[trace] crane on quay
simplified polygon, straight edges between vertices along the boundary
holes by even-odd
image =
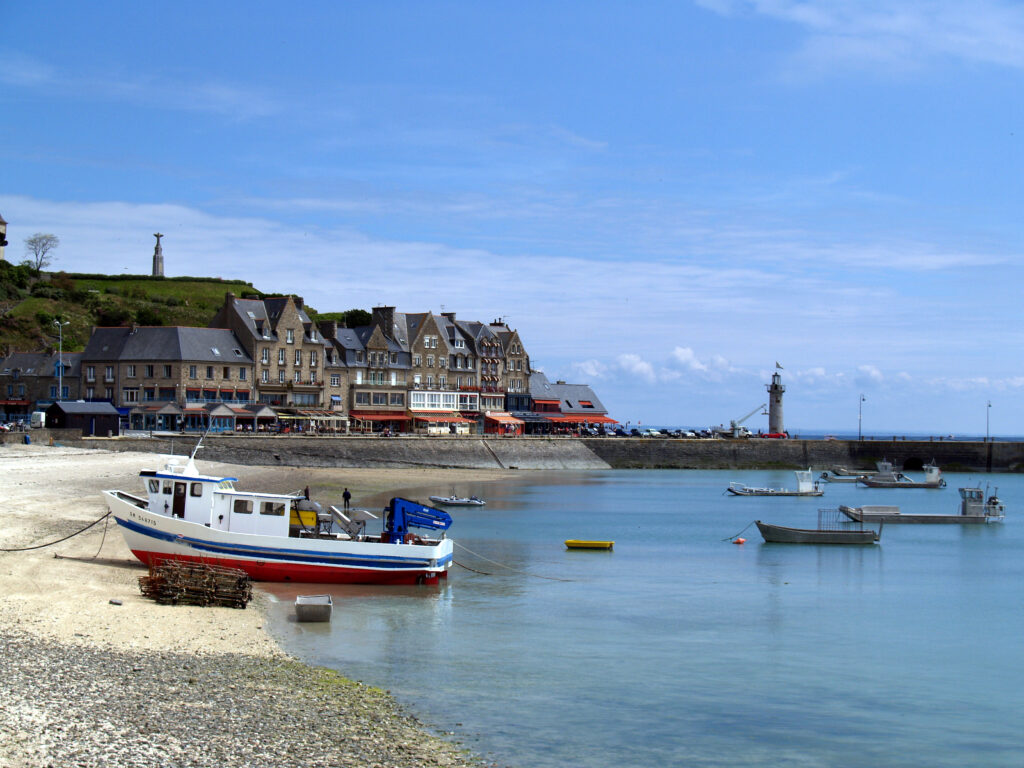
[[[739,419],[730,420],[730,425],[728,429],[721,427],[713,428],[713,432],[720,437],[738,438],[749,437],[751,434],[750,430],[742,426],[745,421],[760,411],[764,415],[763,410],[768,404],[761,404]]]

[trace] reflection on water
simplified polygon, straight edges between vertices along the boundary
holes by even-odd
[[[727,482],[780,486],[792,480],[791,472],[640,472],[530,473],[489,486],[457,488],[487,498],[488,507],[455,510],[456,562],[462,562],[439,587],[265,585],[280,600],[272,616],[273,630],[292,653],[388,689],[437,727],[458,732],[475,749],[517,766],[697,766],[856,765],[903,766],[1018,765],[1024,741],[1011,714],[1019,697],[1024,591],[1024,478],[999,477],[1009,516],[1003,525],[886,525],[879,546],[763,545],[755,528],[741,547],[723,541],[757,518],[794,527],[814,527],[818,506],[899,504],[905,512],[953,511],[965,476],[950,475],[943,491],[866,489],[847,484],[829,486],[823,499],[723,497]],[[336,607],[331,625],[314,627],[288,621],[295,594],[331,592]],[[561,542],[568,538],[615,539],[613,551],[568,551]]]

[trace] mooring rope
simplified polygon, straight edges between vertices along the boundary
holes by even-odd
[[[742,535],[745,531],[751,527],[751,525],[754,525],[756,521],[751,521],[745,528],[736,534],[725,538],[721,539],[721,541],[728,541],[733,540],[737,538]]]
[[[43,544],[26,547],[14,548],[0,548],[0,552],[13,552],[26,551],[44,548],[60,543],[80,534],[91,528],[107,518],[111,515],[110,510],[100,518],[94,521],[83,528],[58,540]],[[106,527],[104,530],[104,538],[105,536]]]
[[[493,575],[492,573],[480,571],[469,567],[453,559],[453,563],[458,566],[472,572],[482,575]]]
[[[467,547],[457,542],[453,542],[456,546],[481,559],[498,566],[514,572],[541,579],[565,582],[569,582],[576,581],[573,579],[561,578],[536,574],[514,568],[497,561],[493,560],[471,550]],[[493,574],[484,574],[488,576]]]

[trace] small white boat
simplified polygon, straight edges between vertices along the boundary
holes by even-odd
[[[438,496],[428,496],[432,502],[446,506],[485,506],[486,502],[474,495],[467,497],[459,497],[454,494],[446,497]]]
[[[1005,506],[995,493],[988,495],[979,487],[958,488],[961,500],[957,514],[936,513],[916,514],[901,514],[899,506],[868,505],[857,507],[840,506],[839,510],[850,519],[859,522],[878,522],[912,524],[982,524],[990,522],[1002,522],[1005,516]]]
[[[919,488],[938,489],[946,486],[946,481],[941,478],[941,472],[939,468],[934,462],[924,465],[925,477],[924,481],[915,481],[900,472],[895,471],[891,462],[883,461],[877,463],[878,472],[872,476],[864,476],[858,477],[858,483],[871,488]]]
[[[797,479],[797,489],[750,487],[737,482],[731,482],[726,490],[730,493],[739,496],[822,496],[824,492],[817,483],[811,479],[811,469],[794,471]]]
[[[300,595],[295,598],[296,621],[301,622],[330,622],[332,615],[332,596],[326,595]]]

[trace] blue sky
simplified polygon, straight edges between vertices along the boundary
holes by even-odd
[[[148,273],[156,230],[163,232],[167,274],[247,278],[261,290],[299,293],[320,312],[387,304],[409,312],[446,309],[471,320],[503,317],[521,333],[535,365],[554,378],[593,385],[613,416],[624,421],[700,426],[728,422],[766,401],[765,386],[777,361],[785,368],[787,428],[855,431],[861,393],[865,432],[983,433],[1024,435],[1021,303],[1024,5],[999,2],[865,2],[702,0],[696,2],[304,3],[288,8],[272,3],[56,3],[6,4],[0,56],[0,213],[9,223],[7,258],[21,260],[23,239],[41,230],[61,237],[53,269]]]

